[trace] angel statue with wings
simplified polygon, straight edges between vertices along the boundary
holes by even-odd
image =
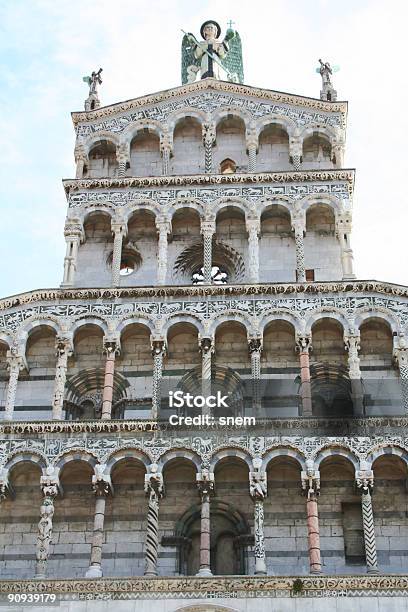
[[[221,29],[218,23],[213,20],[208,20],[201,25],[200,32],[203,40],[199,42],[192,33],[185,33],[182,42],[182,84],[189,83],[196,81],[199,72],[202,79],[210,77],[222,80],[243,83],[242,47],[239,34],[230,27],[222,41],[220,39]]]

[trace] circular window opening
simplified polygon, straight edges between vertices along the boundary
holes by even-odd
[[[211,280],[212,284],[228,284],[228,272],[224,269],[218,266],[213,266],[211,272]],[[192,281],[193,285],[200,285],[204,284],[204,268],[202,267],[192,273]]]
[[[135,263],[128,258],[124,258],[121,262],[120,269],[120,275],[123,276],[127,276],[133,273],[135,269]]]

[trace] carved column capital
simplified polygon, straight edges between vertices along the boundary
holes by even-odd
[[[203,141],[204,145],[208,144],[212,146],[215,144],[216,138],[216,124],[212,122],[206,122],[202,124],[202,133]]]
[[[335,224],[336,233],[338,237],[342,234],[350,234],[352,227],[352,216],[350,212],[336,213]]]
[[[362,469],[356,470],[355,475],[356,487],[363,493],[372,492],[374,485],[374,474],[372,469],[366,469]]]
[[[172,230],[171,223],[170,219],[163,217],[157,217],[155,222],[156,228],[159,233],[170,234]]]
[[[56,497],[62,490],[60,482],[59,477],[60,468],[53,466],[47,466],[43,471],[40,480],[40,486],[44,497]]]
[[[115,356],[120,354],[120,338],[119,334],[104,336],[103,341],[103,352],[108,356],[115,355]]]
[[[196,473],[196,482],[200,496],[209,496],[214,493],[215,487],[214,473],[209,470],[208,468],[204,467],[201,472]]]
[[[266,498],[267,494],[267,476],[265,471],[258,468],[253,471],[249,472],[249,491],[251,498],[255,501],[262,501]]]
[[[259,142],[259,137],[257,132],[255,128],[251,128],[246,131],[246,144],[247,150],[249,150],[251,146],[252,147],[257,150],[258,150]]]
[[[291,223],[292,231],[296,234],[300,234],[304,235],[306,231],[306,218],[304,213],[303,212],[301,213],[293,213],[291,217]]]
[[[153,356],[161,354],[163,357],[166,352],[166,342],[164,337],[158,336],[159,337],[155,336],[156,337],[151,337],[151,348]]]
[[[408,365],[408,347],[402,346],[398,346],[393,348],[393,356],[396,363],[400,368],[403,366],[407,367]]]
[[[88,156],[85,147],[81,144],[80,144],[75,147],[74,152],[74,158],[76,163],[81,160],[85,163],[88,161]]]
[[[314,498],[318,496],[320,492],[320,475],[319,470],[315,468],[314,462],[311,460],[306,460],[306,469],[301,471],[301,481],[302,491],[307,495],[308,499]]]
[[[202,235],[207,236],[213,236],[216,230],[216,224],[215,220],[207,220],[201,219],[200,230]]]
[[[7,368],[10,372],[15,371],[21,372],[25,367],[27,369],[26,359],[22,347],[12,347],[6,352],[6,360]]]
[[[73,340],[72,335],[68,335],[64,336],[60,335],[61,336],[56,336],[55,340],[55,344],[56,354],[57,358],[63,357],[65,355],[68,357],[72,355],[74,351]]]
[[[298,352],[305,352],[309,353],[313,350],[312,343],[312,338],[310,334],[306,334],[296,333],[295,340],[295,350]]]
[[[250,354],[255,353],[253,352],[261,353],[263,346],[263,340],[262,336],[248,336],[248,349]]]
[[[148,471],[145,475],[144,490],[147,496],[153,492],[157,497],[159,499],[163,497],[165,491],[164,486],[164,482],[162,473],[157,464],[155,462],[149,466]]]
[[[259,236],[260,232],[260,219],[258,218],[248,218],[246,221],[246,228],[249,235],[252,233],[256,235],[257,236]]]
[[[70,218],[66,220],[64,228],[64,235],[67,240],[77,240],[82,242],[84,238],[83,225],[79,219]]]
[[[198,338],[199,349],[204,353],[214,353],[215,348],[214,345],[214,338],[209,336],[201,336],[199,333]]]
[[[162,157],[167,151],[169,154],[169,156],[173,155],[173,142],[172,135],[167,132],[164,132],[160,134],[160,150]]]
[[[124,218],[120,218],[116,217],[118,218],[113,218],[111,222],[111,230],[113,235],[115,236],[117,235],[126,236],[127,232],[127,223],[125,219]]]
[[[94,468],[94,473],[92,477],[92,489],[96,496],[107,496],[113,493],[113,487],[110,475],[105,473],[106,468],[106,464],[96,464]]]

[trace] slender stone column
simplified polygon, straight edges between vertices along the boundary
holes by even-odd
[[[302,155],[302,141],[297,137],[291,138],[289,143],[290,153],[290,159],[293,165],[293,169],[296,171],[301,171]]]
[[[197,484],[201,500],[201,525],[200,548],[200,569],[196,576],[203,576],[205,577],[212,576],[210,557],[210,543],[211,539],[210,520],[210,497],[214,490],[214,475],[207,467],[203,467],[201,473],[196,474]]]
[[[216,128],[215,124],[211,123],[204,123],[202,126],[202,131],[203,141],[205,152],[205,173],[212,173],[213,169],[213,155],[212,151],[215,143],[216,137]]]
[[[356,278],[353,269],[353,252],[350,245],[351,225],[351,213],[345,213],[341,215],[337,215],[336,220],[336,232],[340,245],[343,280],[352,280]]]
[[[171,232],[171,224],[167,219],[159,218],[156,221],[156,227],[158,231],[158,258],[157,281],[158,285],[166,285],[167,267],[168,234]]]
[[[57,336],[55,344],[57,359],[54,386],[52,410],[52,418],[56,420],[62,419],[64,395],[67,369],[67,364],[69,356],[72,355],[73,349],[72,342],[72,338]]]
[[[258,147],[258,136],[255,129],[253,127],[247,131],[246,138],[246,143],[248,154],[248,172],[256,172],[256,162]]]
[[[161,385],[163,365],[163,360],[166,349],[164,339],[162,338],[155,339],[153,338],[151,342],[152,344],[153,366],[152,396],[152,418],[157,419],[160,411],[161,403]]]
[[[114,238],[112,261],[112,286],[117,287],[120,285],[120,274],[122,254],[122,248],[123,238],[126,234],[126,222],[122,219],[117,219],[114,221],[112,221],[111,227]]]
[[[74,284],[79,246],[83,237],[83,231],[81,222],[76,219],[67,219],[64,232],[66,243],[66,254],[64,260],[64,275],[62,285],[62,287],[70,287]]]
[[[319,525],[318,506],[318,497],[320,490],[320,478],[319,471],[314,468],[313,461],[307,459],[306,464],[306,471],[301,471],[301,478],[302,488],[307,497],[306,504],[308,536],[309,557],[310,571],[311,574],[322,574]]]
[[[103,393],[102,400],[102,409],[101,420],[110,420],[112,417],[113,384],[114,380],[115,356],[119,353],[120,349],[118,340],[112,340],[108,338],[104,338],[104,351],[106,356]]]
[[[145,476],[145,492],[149,499],[148,505],[147,524],[145,551],[145,569],[144,576],[151,577],[157,576],[158,547],[159,543],[158,533],[159,527],[158,521],[159,511],[159,501],[164,493],[163,477],[156,464],[151,464],[149,471]]]
[[[356,486],[361,490],[362,511],[362,515],[364,535],[365,552],[367,569],[367,573],[374,574],[378,574],[377,552],[376,545],[374,521],[372,506],[371,493],[369,492],[373,490],[374,478],[372,470],[366,470],[360,470],[356,472]]]
[[[40,509],[41,518],[38,524],[38,530],[36,550],[36,561],[35,578],[40,579],[45,579],[46,575],[47,565],[52,538],[54,507],[54,500],[58,493],[59,488],[58,471],[56,468],[48,468],[48,472],[41,477],[41,487],[43,496],[43,500]]]
[[[212,276],[212,248],[213,236],[215,232],[215,221],[211,221],[201,220],[201,233],[203,236],[203,266],[204,284],[211,284]]]
[[[20,353],[18,348],[12,346],[7,353],[6,360],[9,373],[9,377],[6,395],[5,405],[4,420],[12,420],[13,418],[19,373],[25,368],[25,359],[22,353]]]
[[[360,416],[364,414],[364,408],[363,401],[364,397],[361,376],[359,353],[360,345],[360,336],[358,331],[356,333],[344,336],[345,347],[348,352],[348,356],[349,376],[351,384],[353,404],[354,408],[354,414]]]
[[[211,376],[212,360],[212,356],[214,349],[213,339],[209,337],[199,338],[199,344],[202,356],[202,395],[207,398],[211,393]],[[202,411],[203,415],[210,415],[212,410],[206,405],[204,405]]]
[[[130,161],[130,154],[129,143],[125,142],[127,143],[123,143],[117,147],[116,153],[118,164],[118,177],[121,178],[125,177],[127,167]]]
[[[259,283],[259,239],[258,239],[260,232],[260,219],[247,219],[246,224],[246,228],[248,232],[248,252],[249,274],[249,279],[251,283]]]
[[[261,408],[260,386],[261,372],[261,363],[262,341],[262,337],[250,337],[248,340],[248,346],[250,355],[251,365],[252,395],[252,403],[253,415],[258,418]]]
[[[255,575],[267,575],[266,564],[266,557],[264,541],[264,500],[267,495],[267,479],[266,472],[261,469],[262,461],[260,458],[254,458],[253,463],[254,467],[253,471],[249,473],[249,481],[250,495],[254,503],[254,532],[255,544],[254,548],[255,566]]]
[[[93,534],[91,548],[90,564],[85,576],[87,578],[98,578],[103,576],[102,565],[102,551],[104,535],[104,523],[105,517],[106,499],[109,494],[113,493],[111,479],[109,475],[103,474],[107,464],[97,464],[95,467],[95,473],[92,477],[92,487],[95,494],[95,508]]]
[[[400,346],[394,349],[394,356],[398,365],[400,378],[400,382],[402,395],[402,399],[405,415],[408,415],[408,347],[405,346],[406,342],[405,338],[400,338],[399,342]]]
[[[162,174],[166,176],[169,175],[170,167],[170,160],[172,153],[173,148],[171,138],[168,133],[162,133],[160,139],[160,150],[162,158]]]
[[[306,282],[305,261],[304,243],[305,223],[305,219],[303,215],[299,216],[292,215],[292,231],[294,231],[295,240],[296,258],[296,281],[301,283]]]
[[[310,373],[310,363],[309,354],[312,349],[311,338],[308,336],[297,335],[296,340],[296,349],[299,353],[300,363],[301,393],[302,409],[302,416],[307,417],[312,416],[312,399]]]

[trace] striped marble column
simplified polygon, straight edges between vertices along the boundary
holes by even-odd
[[[149,499],[148,503],[147,524],[145,548],[145,569],[144,576],[151,577],[157,576],[157,565],[159,540],[158,536],[159,528],[159,501],[164,493],[164,487],[162,475],[158,468],[157,464],[151,464],[149,471],[145,476],[145,492]]]
[[[203,468],[201,472],[197,474],[197,484],[201,501],[201,523],[200,546],[200,567],[197,576],[207,577],[212,576],[210,554],[211,531],[210,526],[210,497],[214,490],[214,474],[207,468]]]

